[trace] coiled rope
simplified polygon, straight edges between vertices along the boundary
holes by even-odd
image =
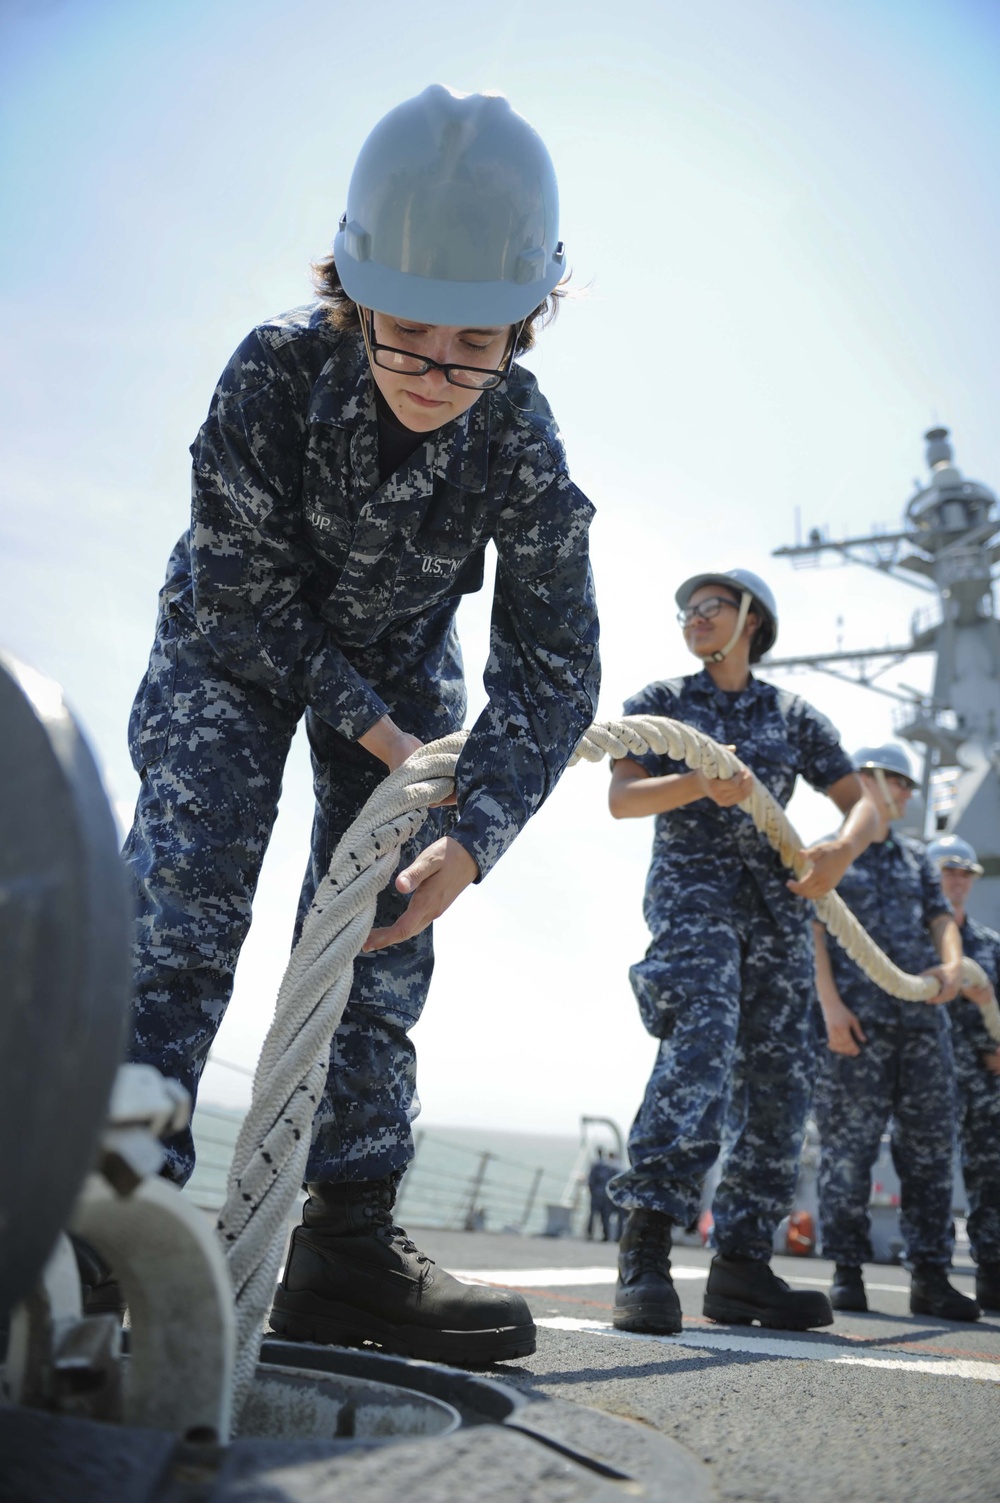
[[[263,1046],[254,1081],[251,1105],[238,1137],[218,1229],[232,1277],[236,1305],[238,1349],[234,1381],[234,1413],[238,1414],[253,1382],[264,1318],[270,1307],[285,1240],[286,1223],[304,1176],[314,1114],[327,1074],[331,1040],[345,1008],[353,976],[353,962],[374,923],[377,895],[388,883],[398,863],[400,847],[421,827],[428,809],[452,793],[456,763],[467,734],[464,730],[424,746],[379,785],[339,844],[308,913],[279,990],[274,1019]],[[712,778],[728,778],[745,768],[737,756],[699,731],[664,717],[637,716],[591,724],[571,762],[654,752],[667,755]],[[841,899],[833,893],[815,902],[816,913],[854,961],[881,988],[901,1000],[927,1001],[937,993],[933,978],[906,975],[873,942]],[[752,793],[740,804],[796,877],[807,869],[799,837],[779,804],[752,773]],[[963,962],[964,985],[989,986],[988,977],[974,961]],[[1000,1016],[995,997],[983,1016],[992,1036],[1000,1042]]]

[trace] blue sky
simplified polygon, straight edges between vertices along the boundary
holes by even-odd
[[[61,681],[89,731],[117,806],[127,813],[136,786],[124,746],[128,707],[143,669],[167,553],[186,523],[189,446],[227,356],[255,321],[309,297],[308,264],[330,246],[359,143],[385,110],[432,82],[504,91],[547,140],[560,178],[563,231],[579,291],[531,358],[562,427],[574,476],[599,507],[592,540],[605,640],[604,714],[649,679],[689,669],[673,620],[672,589],[693,570],[741,561],[770,579],[780,602],[782,652],[900,640],[923,596],[858,570],[795,570],[769,556],[801,523],[854,532],[897,520],[923,466],[921,432],[935,420],[953,427],[958,464],[972,477],[1000,485],[996,394],[1000,12],[980,4],[703,3],[466,6],[211,0],[156,5],[118,0],[7,1],[0,11],[0,307],[3,323],[0,642]],[[631,1115],[653,1051],[637,1022],[625,972],[646,944],[639,907],[650,829],[605,815],[603,769],[574,770],[494,874],[439,925],[439,975],[417,1039],[428,1119],[571,1131],[579,1111]],[[283,806],[220,1055],[250,1065],[274,1002],[309,832],[308,774],[300,747],[291,761]],[[890,703],[809,674],[788,681],[833,716],[850,746],[890,734]],[[461,626],[475,708],[486,641],[489,591],[463,607]],[[822,800],[797,796],[792,812],[810,838],[831,824]],[[212,1066],[205,1095],[239,1098],[247,1083]],[[917,660],[896,676],[922,686],[928,670]]]

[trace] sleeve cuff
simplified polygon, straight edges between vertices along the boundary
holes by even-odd
[[[479,870],[478,882],[486,876],[517,836],[520,827],[489,794],[482,794],[467,802],[457,823],[449,833],[475,861]]]
[[[320,717],[345,739],[356,742],[383,717],[389,713],[388,706],[371,690],[359,680],[359,684],[334,693],[327,703],[314,702],[313,709]]]

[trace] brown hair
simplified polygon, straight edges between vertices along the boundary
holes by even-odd
[[[326,306],[328,319],[335,328],[341,331],[361,330],[361,323],[357,304],[349,298],[343,287],[333,254],[313,265],[314,286],[321,300]],[[533,347],[539,330],[553,321],[558,311],[559,301],[568,294],[569,273],[526,318],[518,336],[515,353],[521,353]]]

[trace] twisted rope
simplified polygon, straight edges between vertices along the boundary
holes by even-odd
[[[750,796],[740,804],[789,869],[800,878],[810,863],[800,855],[804,846],[782,807],[736,755],[692,727],[663,717],[631,716],[619,721],[595,723],[587,730],[573,757],[597,762],[606,754],[616,759],[628,754],[640,755],[649,750],[668,755],[713,778],[729,778],[741,770],[750,772],[753,786]],[[874,942],[835,890],[814,902],[815,914],[858,966],[880,988],[896,999],[915,1002],[932,1000],[940,988],[933,977],[911,975],[901,970]],[[988,977],[975,961],[965,956],[962,965],[962,985],[991,988]],[[995,998],[983,1010],[984,1022],[992,1038],[1000,1043],[1000,1011]]]
[[[328,872],[317,891],[285,973],[255,1075],[251,1105],[237,1140],[218,1229],[233,1280],[237,1321],[237,1357],[234,1381],[234,1413],[238,1414],[253,1382],[264,1318],[270,1307],[284,1245],[287,1220],[304,1176],[314,1115],[328,1071],[330,1044],[346,1005],[353,977],[353,963],[373,925],[377,897],[395,872],[401,847],[421,827],[428,809],[453,791],[455,765],[468,733],[458,732],[422,747],[379,785],[337,847]],[[688,725],[661,717],[637,716],[590,725],[570,763],[654,752],[668,755],[711,778],[727,778],[746,768],[736,755]],[[909,1001],[929,1000],[938,990],[933,978],[906,975],[879,949],[834,892],[815,903],[818,916],[865,973],[892,996]],[[802,843],[780,805],[752,773],[753,790],[741,806],[790,870],[800,877],[809,865],[801,856]],[[975,961],[963,962],[963,985],[989,986],[988,978]],[[992,1036],[1000,1042],[1000,1013],[995,997],[983,1016]]]
[[[373,926],[378,893],[387,885],[397,865],[401,846],[419,830],[431,805],[448,796],[454,786],[454,769],[466,733],[458,733],[426,746],[381,783],[340,842],[311,905],[279,989],[274,1018],[264,1043],[253,1084],[251,1105],[238,1136],[217,1228],[230,1269],[236,1302],[237,1356],[234,1377],[234,1413],[239,1413],[254,1379],[264,1317],[270,1307],[284,1246],[286,1222],[305,1174],[313,1119],[326,1078],[332,1037],[343,1015],[353,978],[353,962]]]

